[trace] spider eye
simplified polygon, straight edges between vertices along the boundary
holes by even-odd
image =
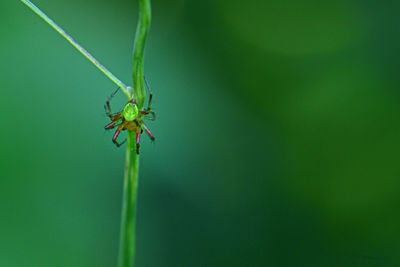
[[[139,113],[138,109],[136,104],[128,103],[125,107],[123,113],[123,115],[126,121],[132,121],[136,119]]]

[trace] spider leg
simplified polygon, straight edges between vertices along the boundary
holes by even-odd
[[[112,122],[108,124],[103,128],[106,130],[107,130],[115,128],[116,124],[116,122]]]
[[[151,109],[152,99],[153,96],[152,91],[145,76],[144,75],[144,79],[147,90],[148,88],[149,93],[149,97],[148,106],[146,110],[149,111]]]
[[[116,119],[118,120],[115,120],[105,126],[104,129],[107,130],[115,128],[115,127],[119,125],[117,124],[121,122],[121,119]]]
[[[119,125],[113,136],[112,140],[114,144],[118,147],[119,147],[127,141],[125,139],[122,143],[118,143],[117,139],[124,126],[122,123],[121,125]]]
[[[120,117],[121,113],[116,114],[118,115],[113,116],[112,121],[103,128],[106,130],[112,129],[119,125],[120,122],[121,124],[122,119]]]
[[[122,118],[122,112],[119,112],[114,115],[111,116],[113,117],[110,117],[111,120],[116,121],[120,121]]]
[[[139,112],[143,115],[145,115],[144,118],[149,120],[154,121],[156,118],[155,112],[149,111],[150,110],[147,110]]]
[[[143,122],[142,125],[142,126],[146,133],[152,141],[155,141],[155,137],[154,136],[149,129]]]
[[[115,96],[115,94],[119,91],[120,87],[118,87],[116,91],[111,94],[110,96],[107,100],[104,106],[106,114],[108,115],[106,116],[109,116],[112,121],[115,116],[115,115],[112,114],[110,104],[111,99]]]
[[[139,127],[137,127],[136,132],[136,137],[135,142],[136,140],[136,153],[139,154],[140,143],[141,133],[141,128]]]

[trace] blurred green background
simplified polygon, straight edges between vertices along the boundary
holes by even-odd
[[[153,0],[153,22],[146,52],[145,72],[154,92],[154,108],[158,116],[157,121],[149,125],[157,138],[155,145],[143,138],[141,162],[137,230],[137,262],[139,267],[238,266],[400,266],[400,93],[400,62],[399,1],[355,0],[322,1],[318,0],[290,1],[286,0],[246,1],[235,0],[171,1]],[[89,267],[116,266],[118,243],[125,148],[117,149],[111,142],[112,133],[103,131],[108,120],[103,111],[103,103],[116,87],[52,29],[19,1],[0,1],[0,97],[1,101],[0,176],[0,267],[11,267]],[[35,0],[36,4],[59,24],[125,83],[131,84],[132,49],[137,17],[137,2],[125,0],[108,1],[100,0]],[[114,111],[123,107],[124,97],[121,93],[113,103]]]

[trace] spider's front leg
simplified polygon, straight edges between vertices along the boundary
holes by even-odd
[[[121,125],[119,125],[113,136],[112,140],[114,144],[118,147],[119,147],[125,143],[126,142],[126,138],[122,143],[118,143],[117,139],[121,131],[123,130],[124,126],[122,123]]]
[[[148,120],[154,121],[156,118],[155,112],[148,110],[143,110],[145,111],[140,111],[141,114],[145,116],[143,117]]]
[[[104,106],[105,111],[107,115],[108,116],[109,116],[111,120],[115,120],[121,115],[118,113],[117,115],[113,115],[111,111],[110,102],[111,100],[119,90],[120,88],[119,86],[116,91],[111,94],[110,96],[107,100]],[[117,116],[118,114],[118,117]]]
[[[152,91],[145,76],[144,77],[145,84],[149,92],[149,96],[148,107],[147,106],[146,111],[150,111],[151,109],[152,100],[153,96]]]

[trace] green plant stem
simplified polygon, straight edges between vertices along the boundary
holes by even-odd
[[[143,108],[146,96],[146,90],[144,84],[144,52],[147,36],[150,28],[151,20],[151,9],[150,0],[138,0],[139,4],[139,18],[136,33],[134,50],[133,71],[133,85],[134,95],[135,99],[138,104],[139,109]]]
[[[134,132],[129,131],[127,139],[126,166],[125,171],[121,223],[121,230],[120,241],[119,258],[118,267],[131,267],[135,265],[135,239],[136,235],[135,231],[136,205],[138,186],[139,157],[136,153],[136,137]],[[133,73],[133,96],[137,103],[139,109],[142,109],[146,98],[146,91],[144,85],[144,72],[143,68],[145,44],[151,21],[151,13],[150,0],[138,0],[139,4],[139,19],[137,27],[134,48]]]
[[[28,0],[20,0],[37,14],[77,49],[82,54],[110,79],[120,87],[128,99],[135,99],[139,109],[143,108],[146,97],[146,92],[144,84],[144,50],[147,37],[151,22],[151,11],[150,0],[138,0],[139,4],[139,20],[136,33],[134,48],[133,71],[133,88],[127,86],[101,64],[88,52],[50,18],[32,3]],[[138,183],[139,157],[136,153],[136,137],[134,131],[128,131],[125,172],[123,190],[123,194],[121,226],[120,245],[118,267],[133,267],[135,258],[135,227],[136,205]]]
[[[118,267],[130,267],[134,266],[135,252],[135,224],[136,206],[138,183],[139,161],[139,157],[136,153],[135,138],[135,132],[131,131],[128,131],[128,135],[126,157],[126,162],[123,189],[122,214],[121,219],[121,234],[120,241],[119,260]]]
[[[110,79],[119,86],[126,96],[130,99],[132,94],[131,88],[127,86],[115,76],[97,60],[86,50],[79,44],[68,34],[34,4],[28,0],[20,0],[26,5],[46,22],[53,28],[61,35],[71,44],[83,55],[91,62]]]

